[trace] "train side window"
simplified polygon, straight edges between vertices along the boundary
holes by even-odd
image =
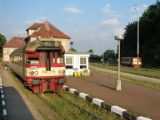
[[[60,54],[58,54],[58,56],[57,63],[62,64],[64,63],[64,55]]]
[[[31,64],[39,64],[39,56],[36,52],[35,54],[33,53],[29,53],[28,55],[27,53],[26,59],[26,63]]]

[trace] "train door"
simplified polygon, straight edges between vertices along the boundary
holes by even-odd
[[[41,63],[44,69],[44,72],[43,77],[44,77],[41,82],[42,91],[50,91],[55,89],[55,87],[52,87],[54,83],[53,83],[54,81],[53,76],[54,76],[51,68],[52,68],[53,63],[55,60],[55,56],[52,54],[55,52],[51,52],[47,51],[48,52],[42,52],[41,55]]]
[[[44,68],[45,66],[45,71],[51,71],[52,59],[52,57],[51,52],[42,52],[41,55],[41,63]]]

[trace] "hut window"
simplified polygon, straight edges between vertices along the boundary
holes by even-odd
[[[73,64],[72,57],[66,57],[66,65],[72,65]]]

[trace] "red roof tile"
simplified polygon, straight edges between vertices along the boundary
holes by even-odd
[[[40,37],[45,38],[43,37],[48,38],[52,37],[57,38],[63,38],[70,39],[70,37],[62,32],[54,26],[47,21],[43,22],[45,23],[35,23],[30,27],[26,30],[34,30],[36,31],[29,36],[32,37]]]
[[[6,43],[3,47],[14,48],[21,48],[25,46],[25,44],[26,44],[24,39],[26,38],[22,37],[13,37],[11,40]]]

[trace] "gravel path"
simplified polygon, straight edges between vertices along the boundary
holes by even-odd
[[[118,105],[130,111],[134,111],[134,112],[147,117],[147,116],[155,120],[160,120],[160,91],[134,84],[123,81],[122,82],[122,92],[116,92],[114,89],[116,81],[111,77],[107,74],[105,73],[94,69],[94,71],[92,68],[92,75],[91,77],[79,78],[75,78],[69,77],[68,80],[67,85],[70,87],[72,87],[79,90],[79,91],[87,93],[93,96],[93,97],[97,97],[100,98],[113,105]]]
[[[4,70],[3,69],[2,67],[0,71],[1,73],[2,71],[2,76],[4,87],[5,101],[6,101],[8,116],[8,120],[43,120],[43,117],[41,115],[35,108],[32,104],[30,100],[24,95],[19,87],[15,82],[9,73]]]

